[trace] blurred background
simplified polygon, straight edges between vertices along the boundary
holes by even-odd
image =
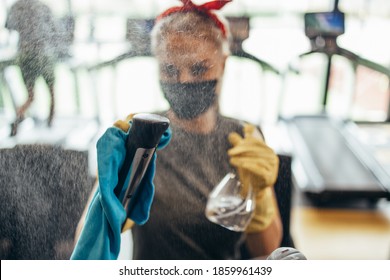
[[[234,0],[220,12],[231,20],[233,34],[237,36],[237,46],[227,63],[220,105],[223,114],[251,122],[262,127],[267,141],[278,153],[292,157],[291,202],[287,212],[289,229],[295,246],[310,259],[390,259],[390,125],[390,81],[390,2],[385,0],[273,0]],[[42,78],[37,79],[35,99],[28,111],[17,135],[9,138],[10,124],[15,120],[17,107],[21,106],[27,98],[27,90],[22,78],[20,68],[14,63],[20,34],[5,28],[8,11],[15,0],[0,0],[0,149],[10,150],[19,145],[46,144],[66,150],[78,151],[84,155],[89,183],[96,177],[95,143],[102,132],[116,120],[136,112],[154,112],[167,109],[168,105],[159,88],[157,66],[147,47],[147,35],[150,28],[150,20],[167,8],[180,3],[175,0],[84,0],[40,0],[50,7],[65,35],[63,56],[55,65],[55,90],[56,110],[52,128],[43,125],[49,113],[50,101],[49,91]],[[334,36],[320,34],[310,39],[307,33],[306,13],[332,12],[336,6],[344,14],[343,31]],[[130,257],[131,248],[123,250],[123,258]],[[123,246],[132,246],[127,236]],[[85,203],[85,193],[81,201]]]

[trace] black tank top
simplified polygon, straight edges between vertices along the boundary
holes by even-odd
[[[134,246],[134,259],[236,259],[240,258],[239,248],[244,240],[244,234],[228,230],[209,221],[205,216],[205,207],[209,193],[213,188],[232,168],[229,164],[229,158],[226,151],[231,147],[228,138],[229,133],[236,131],[242,135],[242,122],[219,115],[216,129],[207,135],[190,133],[172,125],[172,138],[170,144],[164,149],[157,152],[156,171],[154,180],[155,188],[155,195],[150,214],[150,218],[146,224],[142,226],[135,225],[132,230]]]

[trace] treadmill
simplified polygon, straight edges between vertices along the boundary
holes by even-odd
[[[382,198],[390,199],[390,164],[383,162],[378,154],[387,148],[390,156],[390,128],[389,130],[389,141],[380,147],[376,146],[371,143],[365,143],[359,136],[368,128],[372,129],[376,126],[376,132],[382,130],[378,125],[390,127],[390,123],[365,123],[364,126],[350,120],[341,120],[332,118],[326,114],[327,97],[332,59],[333,55],[343,56],[351,62],[356,70],[357,66],[361,65],[385,75],[390,79],[390,69],[363,58],[338,46],[336,40],[338,36],[344,33],[344,14],[338,10],[338,1],[335,1],[335,9],[329,12],[305,13],[305,35],[310,38],[312,50],[299,56],[301,57],[315,53],[321,53],[327,56],[327,68],[325,86],[322,105],[323,113],[318,115],[305,115],[288,118],[281,118],[290,138],[294,156],[293,169],[296,186],[312,203],[324,205],[349,201],[366,200],[371,204],[375,205],[378,200]]]
[[[316,116],[297,116],[286,121],[290,138],[294,147],[294,156],[293,171],[296,184],[299,188],[309,199],[318,204],[328,204],[336,202],[359,199],[363,199],[374,205],[381,198],[390,199],[390,179],[389,166],[383,166],[375,157],[371,150],[359,141],[351,130],[349,121],[334,120],[325,115]]]

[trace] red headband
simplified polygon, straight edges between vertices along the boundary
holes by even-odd
[[[196,11],[202,13],[206,15],[215,22],[216,26],[220,29],[226,38],[226,27],[219,19],[211,10],[219,10],[228,3],[233,1],[231,0],[219,0],[206,3],[201,5],[197,5],[191,2],[191,0],[180,0],[184,4],[183,6],[175,7],[170,8],[158,16],[155,21],[157,21],[174,13],[179,12],[185,12]]]

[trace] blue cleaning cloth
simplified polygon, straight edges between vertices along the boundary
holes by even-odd
[[[114,189],[117,184],[119,171],[124,161],[126,152],[125,143],[128,134],[115,127],[110,127],[102,136],[98,141],[97,146],[98,172],[98,177],[99,185],[89,206],[84,225],[77,243],[71,256],[71,260],[112,260],[117,259],[120,250],[121,232],[121,228],[126,219],[126,212],[121,203],[121,199],[126,191],[124,187],[119,199],[114,195]],[[153,178],[155,173],[156,157],[156,152],[152,158],[149,166],[140,184],[142,184],[142,190],[137,196],[137,200],[131,213],[129,213],[129,217],[137,224],[144,224],[148,219],[151,206],[154,194]],[[158,145],[157,150],[164,148],[169,142],[171,138],[171,131],[169,127],[163,135]],[[127,187],[130,176],[130,171],[125,183]]]

